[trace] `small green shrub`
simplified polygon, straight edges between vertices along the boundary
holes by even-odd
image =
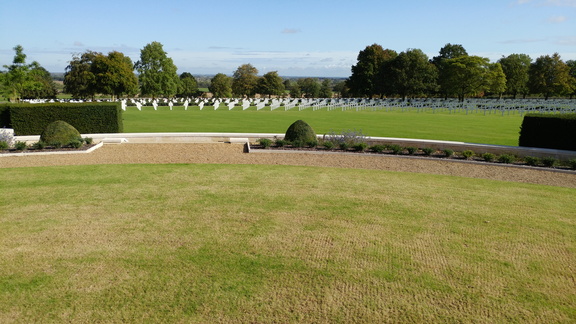
[[[474,152],[471,150],[466,150],[462,152],[461,151],[462,156],[466,159],[469,159],[473,157],[474,156]]]
[[[339,144],[345,142],[348,144],[348,147],[352,147],[356,144],[361,143],[366,143],[368,137],[362,133],[362,130],[355,130],[357,129],[352,130],[342,130],[339,134],[332,130],[329,133],[324,135],[324,139],[333,142],[337,145],[341,145]]]
[[[503,154],[499,156],[498,160],[501,164],[502,163],[508,164],[514,162],[515,159],[514,156],[507,154]]]
[[[269,148],[271,146],[272,142],[272,140],[266,138],[262,138],[260,139],[259,140],[259,144],[264,148]]]
[[[382,153],[386,148],[386,146],[385,145],[378,144],[370,146],[370,150],[377,153]]]
[[[539,158],[530,156],[525,156],[524,159],[525,163],[530,166],[537,166],[540,162]]]
[[[418,150],[418,148],[414,147],[407,147],[406,149],[408,152],[408,154],[412,155],[416,153]]]
[[[330,150],[334,148],[334,143],[330,141],[324,141],[322,145],[327,149]]]
[[[490,162],[494,161],[496,156],[494,155],[496,154],[490,153],[484,153],[482,156],[482,157],[486,162]]]
[[[19,151],[21,151],[26,150],[27,146],[26,142],[21,141],[17,141],[14,145],[14,148]]]
[[[5,141],[0,141],[0,150],[7,150],[9,148],[9,144]]]
[[[393,145],[389,145],[388,147],[392,152],[393,154],[397,155],[402,153],[403,149],[400,145],[394,144]]]
[[[358,143],[353,146],[353,149],[358,152],[363,152],[367,149],[368,145],[365,143]]]
[[[39,142],[34,143],[32,146],[33,149],[40,150],[44,149],[46,145],[47,144],[42,141],[37,141]]]
[[[62,147],[62,143],[58,141],[57,141],[47,144],[51,146],[54,148],[60,148]]]
[[[426,156],[429,156],[436,152],[436,149],[431,148],[428,147],[420,149],[423,151]]]
[[[567,161],[567,165],[573,170],[576,170],[576,159],[571,159]]]
[[[451,149],[444,149],[443,152],[446,158],[447,157],[451,157],[454,153],[455,152]]]
[[[291,146],[297,148],[301,148],[305,146],[305,143],[303,141],[299,140],[294,140],[289,142]]]
[[[282,139],[276,139],[274,142],[275,146],[280,147],[282,147],[288,144],[286,140]]]
[[[318,142],[317,139],[314,139],[306,141],[306,146],[313,148],[317,147],[318,146]]]
[[[317,139],[316,133],[314,131],[311,126],[302,120],[298,120],[290,125],[285,134],[284,139],[291,142],[298,141],[304,144]]]
[[[349,149],[350,145],[348,142],[341,142],[339,143],[339,147],[341,150],[345,150],[345,151]]]
[[[73,148],[78,148],[82,147],[83,143],[82,141],[78,140],[74,140],[72,141],[68,144],[68,145]]]
[[[89,137],[85,137],[87,138],[84,138],[84,142],[88,145],[91,145],[93,143],[93,139]]]
[[[55,143],[53,142],[68,143],[73,140],[77,140],[77,138],[81,137],[80,133],[74,127],[67,123],[59,120],[49,124],[42,133],[40,137],[40,140],[47,143]]]
[[[546,167],[554,167],[557,163],[558,162],[556,158],[552,157],[545,157],[541,159],[542,164]]]

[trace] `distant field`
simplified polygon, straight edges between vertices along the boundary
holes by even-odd
[[[574,266],[576,262],[576,189],[421,174],[396,173],[380,171],[306,167],[230,165],[105,165],[38,168],[0,169],[3,187],[0,220],[0,322],[40,323],[60,322],[174,322],[197,323],[225,322],[282,323],[320,322],[337,323],[409,323],[470,322],[567,323],[576,321],[576,294]]]
[[[151,107],[145,107],[140,112],[134,107],[129,107],[124,114],[125,132],[218,132],[257,133],[284,133],[290,124],[299,119],[303,119],[313,127],[317,134],[324,134],[333,130],[337,132],[350,129],[362,130],[364,134],[377,137],[393,137],[443,140],[502,145],[517,145],[522,118],[519,114],[509,115],[494,114],[490,115],[441,112],[389,111],[332,111],[307,109],[302,111],[295,109],[284,112],[282,108],[272,111],[268,108],[257,111],[253,108],[243,111],[239,107],[229,111],[226,107],[214,111],[212,107],[207,107],[200,111],[198,107],[191,107],[186,111],[181,107],[176,107],[171,111],[166,107],[161,107],[156,111]]]

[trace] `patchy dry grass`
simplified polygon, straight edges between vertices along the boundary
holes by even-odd
[[[0,322],[367,322],[576,322],[576,189],[572,189],[442,176],[328,168],[236,165],[111,165],[99,166],[2,169],[2,194],[0,221]]]

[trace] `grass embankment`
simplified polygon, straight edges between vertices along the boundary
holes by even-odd
[[[576,189],[430,175],[329,168],[235,165],[105,165],[1,170],[3,192],[0,221],[0,322],[285,322],[545,322],[576,322],[575,266],[576,262]]]
[[[159,107],[157,111],[150,107],[144,107],[142,111],[130,106],[124,114],[124,129],[126,133],[157,132],[221,132],[244,133],[283,133],[296,120],[303,119],[314,128],[317,134],[322,135],[332,130],[337,132],[350,129],[362,130],[365,135],[377,137],[390,137],[441,140],[517,146],[522,117],[517,114],[510,115],[474,113],[439,111],[435,113],[428,111],[424,112],[410,111],[356,111],[322,110],[314,111],[310,108],[300,111],[296,109],[285,111],[281,108],[271,111],[267,108],[257,111],[253,107],[244,111],[239,108],[229,109],[223,105],[220,109],[214,111],[211,105],[200,111],[198,107],[190,107],[185,111],[183,107],[176,107],[171,111],[166,107]]]

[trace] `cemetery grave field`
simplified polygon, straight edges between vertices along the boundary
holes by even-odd
[[[522,116],[518,114],[505,115],[495,114],[466,114],[465,112],[433,111],[419,112],[417,110],[395,111],[377,110],[345,111],[311,110],[257,110],[253,107],[244,110],[240,107],[231,110],[225,109],[215,110],[211,107],[201,109],[191,106],[186,109],[180,106],[174,106],[172,110],[165,106],[160,106],[155,111],[153,107],[144,107],[140,110],[129,106],[124,113],[124,131],[128,133],[157,132],[220,132],[243,133],[284,133],[290,124],[299,119],[305,120],[320,135],[333,131],[352,130],[360,130],[366,135],[376,137],[392,137],[453,141],[517,146]]]
[[[0,221],[0,322],[140,322],[355,322],[576,322],[574,275],[576,238],[575,199],[576,189],[458,177],[372,170],[262,165],[177,164],[61,166],[0,169],[3,180],[3,211]]]
[[[452,99],[426,98],[403,100],[397,99],[327,98],[297,99],[270,99],[266,98],[254,99],[187,99],[138,99],[122,100],[122,107],[126,112],[126,132],[233,132],[282,133],[294,120],[303,119],[311,125],[318,134],[349,129],[359,129],[369,136],[445,140],[488,144],[517,145],[518,134],[523,115],[536,112],[549,114],[576,113],[576,101],[568,99],[482,99],[470,98],[462,102]],[[172,115],[159,114],[168,109]]]

